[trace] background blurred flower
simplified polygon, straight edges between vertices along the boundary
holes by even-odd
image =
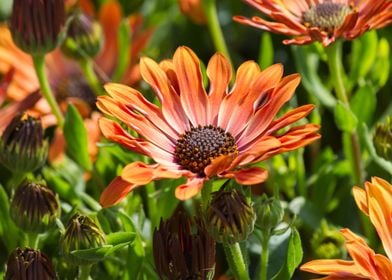
[[[198,24],[206,24],[206,18],[204,13],[202,4],[202,0],[177,0],[179,6],[182,13],[187,16],[194,22]]]
[[[328,275],[328,279],[348,279],[348,277],[388,280],[392,274],[392,218],[391,220],[392,207],[391,203],[392,199],[392,185],[382,179],[374,176],[371,181],[365,183],[365,190],[359,187],[354,187],[353,192],[356,203],[360,210],[369,217],[380,238],[387,256],[377,254],[366,244],[365,240],[352,232],[348,229],[342,229],[341,232],[346,241],[346,248],[353,261],[339,260],[317,260],[309,262],[301,266],[301,270],[324,275]]]
[[[388,0],[372,1],[374,0],[332,0],[328,1],[318,0],[314,1],[300,0],[290,0],[286,1],[272,0],[243,0],[248,4],[254,7],[274,21],[269,21],[259,17],[255,16],[250,19],[242,16],[235,16],[233,19],[237,22],[264,30],[276,33],[294,37],[293,39],[284,40],[283,43],[288,44],[296,44],[301,45],[318,41],[322,42],[324,46],[327,46],[338,38],[342,37],[349,40],[354,39],[370,29],[377,29],[389,25],[392,21],[392,2]]]
[[[101,195],[101,205],[110,206],[117,203],[136,187],[157,179],[187,177],[187,182],[176,188],[176,197],[185,200],[197,194],[203,186],[203,182],[215,176],[223,178],[233,178],[240,184],[250,185],[262,182],[267,178],[267,171],[259,167],[246,167],[247,165],[267,159],[277,154],[302,147],[319,138],[317,125],[309,124],[294,127],[283,133],[276,132],[309,114],[315,106],[306,105],[290,111],[278,119],[274,119],[279,110],[292,96],[300,81],[299,75],[295,74],[282,78],[284,68],[278,64],[261,71],[255,62],[249,61],[242,64],[238,70],[235,84],[231,91],[227,91],[231,75],[231,68],[226,58],[218,53],[211,58],[207,68],[207,74],[210,80],[210,90],[208,95],[204,88],[199,60],[192,50],[186,47],[179,47],[175,53],[172,61],[165,61],[159,65],[149,58],[141,58],[141,71],[143,78],[153,89],[161,104],[160,108],[146,100],[141,93],[134,89],[118,84],[110,84],[105,87],[110,96],[99,96],[97,105],[107,116],[113,116],[143,137],[137,138],[128,133],[119,123],[107,118],[100,119],[100,127],[105,136],[131,150],[151,157],[157,164],[149,165],[139,162],[133,162],[124,168],[120,177],[116,177]]]

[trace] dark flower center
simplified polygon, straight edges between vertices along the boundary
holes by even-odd
[[[210,125],[206,126],[191,127],[191,130],[187,131],[177,140],[175,152],[177,163],[185,169],[189,170],[202,176],[204,176],[204,168],[210,164],[212,160],[222,155],[226,155],[238,152],[235,140],[232,135],[221,128]]]
[[[352,9],[351,7],[344,4],[338,3],[328,2],[324,2],[313,6],[307,11],[303,14],[304,24],[313,27],[317,27],[328,32],[332,31],[335,27],[336,28],[340,27],[343,23],[346,15],[350,13]]]

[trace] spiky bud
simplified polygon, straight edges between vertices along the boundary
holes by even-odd
[[[157,271],[161,279],[212,279],[214,274],[215,260],[215,241],[208,233],[203,223],[199,220],[194,221],[190,219],[182,212],[178,212],[170,220],[160,222],[159,228],[154,230],[153,241],[153,249],[154,259]]]
[[[336,227],[328,225],[328,223],[323,219],[320,226],[314,233],[312,237],[311,242],[312,252],[314,252],[316,258],[321,259],[340,259],[345,257],[346,253],[344,246],[345,240],[344,238]]]
[[[227,244],[231,244],[245,240],[254,229],[255,215],[253,208],[246,200],[243,194],[234,189],[227,191],[223,189],[213,193],[213,197],[207,210],[205,221],[209,232],[216,241]]]
[[[45,230],[54,223],[59,214],[60,209],[58,199],[56,195],[52,190],[42,183],[28,182],[23,182],[17,189],[14,195],[11,203],[10,214],[16,225],[26,231],[33,232],[41,232]]]
[[[76,213],[78,214],[73,215],[67,225],[65,233],[62,239],[61,246],[62,253],[67,260],[71,263],[75,265],[82,265],[91,264],[93,261],[82,259],[72,255],[71,252],[75,250],[87,249],[99,247],[105,244],[105,239],[103,234],[101,230],[97,224],[90,218],[86,216]]]
[[[29,248],[16,248],[11,254],[8,259],[6,272],[5,276],[5,280],[27,279],[32,280],[48,280],[57,279],[57,277],[53,266],[49,258],[43,253],[38,250],[36,250]]]
[[[392,118],[388,117],[385,122],[386,123],[378,123],[376,129],[373,139],[374,144],[377,154],[382,157],[388,161],[392,162]]]
[[[6,128],[0,139],[0,162],[9,169],[14,172],[18,172],[22,173],[27,172],[31,172],[42,166],[46,161],[48,149],[48,142],[44,138],[44,131],[40,120],[24,114],[21,114],[16,116]]]
[[[256,218],[256,224],[260,229],[265,230],[270,230],[274,228],[283,220],[284,210],[279,200],[272,197],[268,198],[264,193],[260,198],[256,200],[254,207],[256,211],[257,220]]]
[[[34,55],[45,54],[55,49],[61,40],[61,33],[65,24],[65,7],[64,0],[14,0],[13,5],[12,13],[10,21],[10,28],[14,42],[21,49],[27,53]]]
[[[74,59],[80,60],[78,59],[92,58],[96,56],[100,50],[103,42],[103,34],[102,29],[99,23],[93,19],[86,15],[80,10],[75,10],[71,15],[71,21],[67,31],[67,35],[61,47],[62,51],[68,56]]]

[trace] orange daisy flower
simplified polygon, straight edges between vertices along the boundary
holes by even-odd
[[[105,136],[131,150],[151,158],[157,163],[149,165],[141,162],[134,162],[126,166],[119,177],[115,178],[102,194],[99,202],[106,207],[116,204],[135,188],[157,179],[186,177],[187,181],[176,189],[176,198],[184,200],[197,194],[203,186],[203,182],[215,176],[221,178],[234,178],[239,184],[250,185],[262,182],[267,179],[267,171],[257,166],[246,166],[269,158],[274,155],[302,147],[319,138],[317,125],[309,124],[293,127],[281,133],[281,129],[308,115],[315,105],[307,105],[291,110],[278,119],[274,119],[279,110],[292,96],[300,81],[299,73],[283,77],[283,67],[279,63],[261,71],[255,62],[249,61],[242,64],[237,71],[235,83],[229,93],[227,89],[232,75],[229,61],[219,53],[212,57],[207,67],[207,74],[210,83],[208,95],[204,88],[199,60],[192,50],[186,47],[178,47],[172,60],[163,61],[160,65],[148,58],[142,58],[140,64],[142,77],[153,89],[161,105],[160,108],[145,99],[141,93],[134,89],[120,84],[109,84],[105,87],[110,96],[99,96],[97,104],[100,110],[109,116],[117,119],[142,137],[135,137],[111,118],[101,118],[100,127]]]
[[[235,16],[233,19],[237,22],[271,32],[292,36],[295,38],[282,41],[285,44],[294,44],[301,45],[319,41],[326,47],[340,37],[351,40],[359,36],[369,29],[377,29],[389,25],[392,21],[392,2],[389,0],[289,0],[282,1],[278,0],[243,0],[248,4],[254,7],[273,20],[272,22],[256,16],[251,18],[247,18],[242,16]]]
[[[354,197],[357,205],[363,213],[369,217],[377,232],[380,238],[387,256],[375,253],[366,243],[362,238],[352,232],[348,229],[342,229],[341,232],[346,240],[346,247],[352,259],[351,261],[343,260],[317,260],[311,261],[301,266],[301,270],[317,274],[328,275],[328,277],[321,279],[369,279],[386,280],[391,279],[392,269],[392,185],[382,179],[377,177],[373,177],[370,182],[365,182],[365,190],[358,187],[353,188]]]

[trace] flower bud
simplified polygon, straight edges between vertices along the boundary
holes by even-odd
[[[26,231],[35,232],[41,232],[45,230],[54,223],[59,214],[60,209],[58,199],[53,191],[43,184],[31,182],[24,182],[19,186],[14,195],[11,203],[10,214],[16,225]]]
[[[388,117],[385,123],[381,123],[377,124],[376,130],[373,138],[374,146],[378,155],[382,157],[388,161],[392,162],[392,121],[391,117]]]
[[[338,229],[332,226],[329,226],[325,220],[322,220],[320,226],[314,233],[312,237],[311,242],[312,252],[314,252],[316,258],[321,259],[340,259],[345,257],[346,253],[344,246],[345,240],[344,238]]]
[[[257,219],[256,224],[260,229],[265,230],[270,230],[274,228],[282,221],[284,213],[284,209],[281,205],[280,201],[274,198],[268,198],[264,193],[255,203],[254,207],[255,207]]]
[[[154,229],[153,242],[153,249],[154,259],[157,271],[161,279],[213,279],[215,262],[215,241],[207,232],[203,223],[197,219],[195,223],[180,211],[169,220],[160,222],[159,229]]]
[[[72,255],[71,252],[75,250],[87,249],[99,247],[105,244],[105,240],[104,236],[99,227],[93,220],[86,216],[79,214],[74,214],[67,225],[66,230],[61,243],[62,249],[62,253],[69,262],[75,265],[83,265],[90,264],[94,261],[85,260]]]
[[[61,47],[62,51],[68,56],[72,58],[77,60],[87,58],[92,58],[96,56],[100,50],[103,42],[103,34],[102,29],[99,23],[86,15],[79,10],[77,10],[72,13],[72,18],[70,24],[68,28],[67,35]]]
[[[205,221],[209,232],[214,239],[218,242],[229,244],[231,244],[245,240],[254,229],[255,215],[253,208],[246,200],[243,194],[236,191],[235,189],[227,191],[223,189],[213,193],[213,197],[207,210]]]
[[[6,128],[0,139],[0,162],[9,169],[14,172],[18,172],[22,173],[27,172],[31,172],[42,166],[46,161],[48,149],[48,142],[43,137],[44,132],[40,120],[26,115],[21,114],[16,116]]]
[[[61,32],[65,23],[65,7],[64,0],[14,0],[13,5],[12,13],[10,21],[10,28],[15,44],[21,49],[27,53],[34,55],[45,54],[56,48],[61,39]]]
[[[203,9],[203,5],[202,0],[178,0],[178,4],[182,13],[186,16],[190,18],[193,22],[197,24],[202,25],[206,24],[207,20]]]
[[[16,280],[20,279],[39,280],[48,280],[57,279],[56,273],[52,264],[48,257],[43,253],[38,250],[27,248],[22,249],[17,247],[11,254],[8,259],[6,272],[5,275],[5,280]]]

